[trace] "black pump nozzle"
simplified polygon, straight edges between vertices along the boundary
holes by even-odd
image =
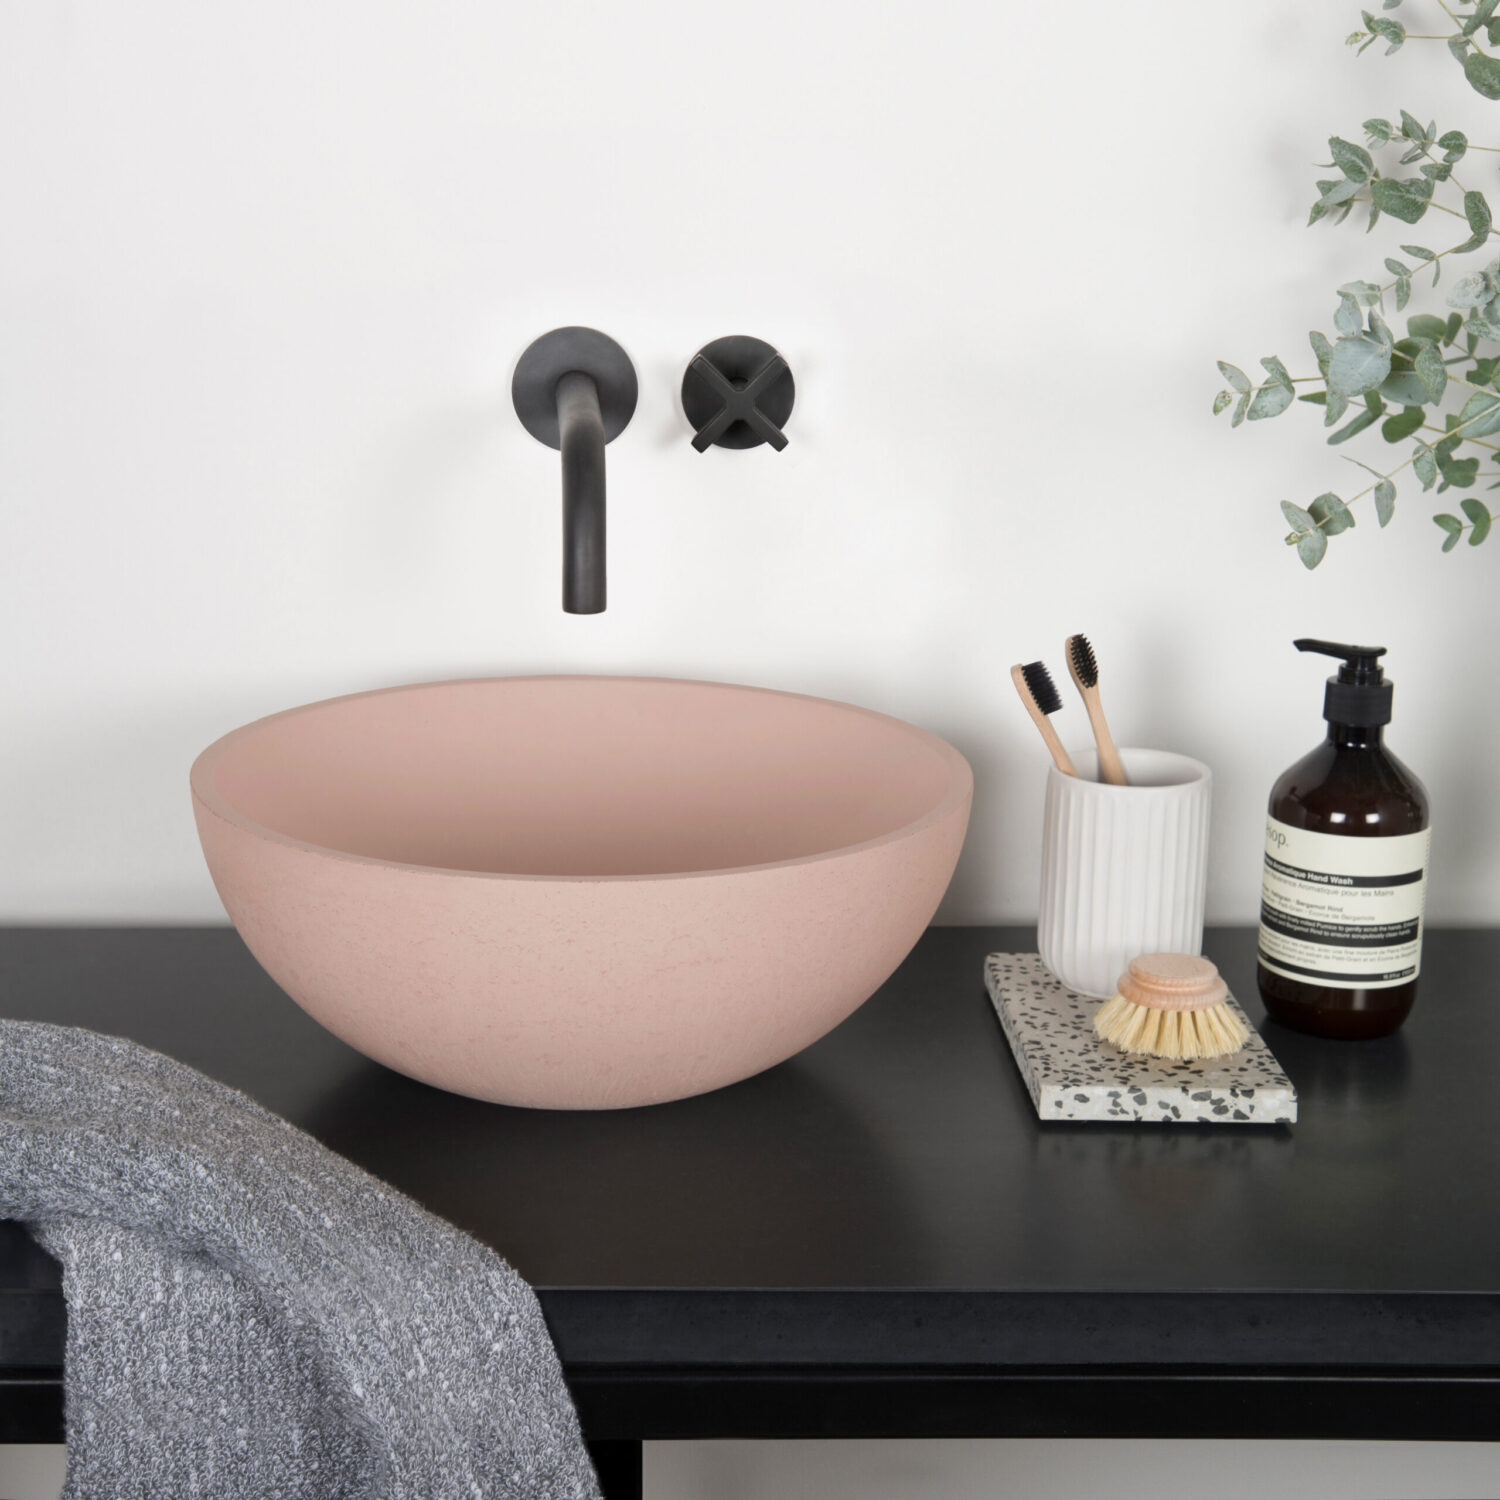
[[[1379,660],[1387,651],[1384,647],[1351,646],[1312,638],[1300,638],[1292,643],[1300,651],[1310,651],[1339,659],[1341,663],[1337,676],[1328,678],[1325,693],[1324,717],[1328,722],[1349,726],[1372,727],[1390,723],[1393,685],[1385,679]]]

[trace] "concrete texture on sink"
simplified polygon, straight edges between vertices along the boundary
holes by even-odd
[[[313,703],[242,727],[210,746],[192,767],[193,806],[207,863],[228,913],[257,959],[300,1006],[358,1050],[415,1078],[476,1097],[536,1107],[609,1108],[681,1098],[746,1077],[803,1049],[856,1009],[902,960],[931,918],[952,875],[967,825],[973,778],[964,757],[942,740],[904,722],[845,704],[759,689],[665,679],[578,676],[480,679],[403,687]]]

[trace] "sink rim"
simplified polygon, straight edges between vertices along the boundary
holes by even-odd
[[[703,679],[631,674],[583,673],[533,673],[460,677],[420,681],[336,695],[268,714],[239,726],[216,739],[193,760],[189,777],[192,796],[208,813],[230,825],[277,844],[353,864],[412,873],[479,880],[574,885],[626,885],[635,883],[711,879],[809,866],[886,846],[912,837],[945,818],[972,798],[973,772],[968,760],[949,741],[904,719],[837,699],[764,687]],[[803,700],[892,725],[935,753],[950,774],[945,794],[921,816],[873,838],[806,855],[752,864],[644,874],[536,874],[468,869],[385,859],[318,844],[278,831],[242,813],[218,791],[212,775],[218,763],[245,736],[275,722],[353,700],[453,686],[524,681],[533,682],[566,681],[664,683]]]

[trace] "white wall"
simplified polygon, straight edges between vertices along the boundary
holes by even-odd
[[[191,828],[185,772],[196,750],[232,725],[302,700],[410,679],[548,669],[700,675],[842,696],[917,720],[957,742],[979,773],[974,825],[944,920],[1022,919],[1034,913],[1042,754],[1006,674],[1082,628],[1096,641],[1118,738],[1201,754],[1220,778],[1210,916],[1246,920],[1258,899],[1258,818],[1272,776],[1320,736],[1321,668],[1288,645],[1302,631],[1385,642],[1398,689],[1392,742],[1431,784],[1438,812],[1431,915],[1465,922],[1500,916],[1500,800],[1487,797],[1486,763],[1500,723],[1487,667],[1495,550],[1440,557],[1428,502],[1407,491],[1391,533],[1364,519],[1309,576],[1282,545],[1277,503],[1355,480],[1307,410],[1233,433],[1209,416],[1217,356],[1248,366],[1273,350],[1306,374],[1305,329],[1328,321],[1337,282],[1376,271],[1400,233],[1301,228],[1324,136],[1403,103],[1484,138],[1488,112],[1436,46],[1389,60],[1344,49],[1350,7],[1156,0],[1150,7],[765,1],[753,10],[662,0],[563,5],[182,3],[0,5],[0,848],[0,918],[217,919]],[[637,419],[611,449],[611,609],[603,618],[560,613],[558,460],[521,430],[507,399],[511,365],[532,336],[566,321],[597,324],[627,344],[643,379]],[[675,399],[683,364],[702,342],[731,330],[766,336],[789,355],[800,388],[787,451],[693,453]],[[1087,740],[1081,709],[1068,707],[1064,736]]]

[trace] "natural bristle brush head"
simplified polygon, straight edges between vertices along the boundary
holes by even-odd
[[[1049,715],[1059,711],[1063,706],[1061,696],[1043,662],[1036,661],[1022,666],[1021,671],[1027,688],[1040,712]]]
[[[1135,958],[1119,982],[1119,992],[1099,1010],[1094,1021],[1096,1035],[1127,1053],[1150,1055],[1173,1060],[1220,1057],[1238,1052],[1250,1035],[1237,1013],[1228,1007],[1228,988],[1211,961],[1198,955],[1158,953]]]
[[[1098,680],[1098,669],[1096,657],[1086,636],[1078,633],[1068,638],[1067,648],[1071,665],[1079,684],[1085,688],[1096,687]]]

